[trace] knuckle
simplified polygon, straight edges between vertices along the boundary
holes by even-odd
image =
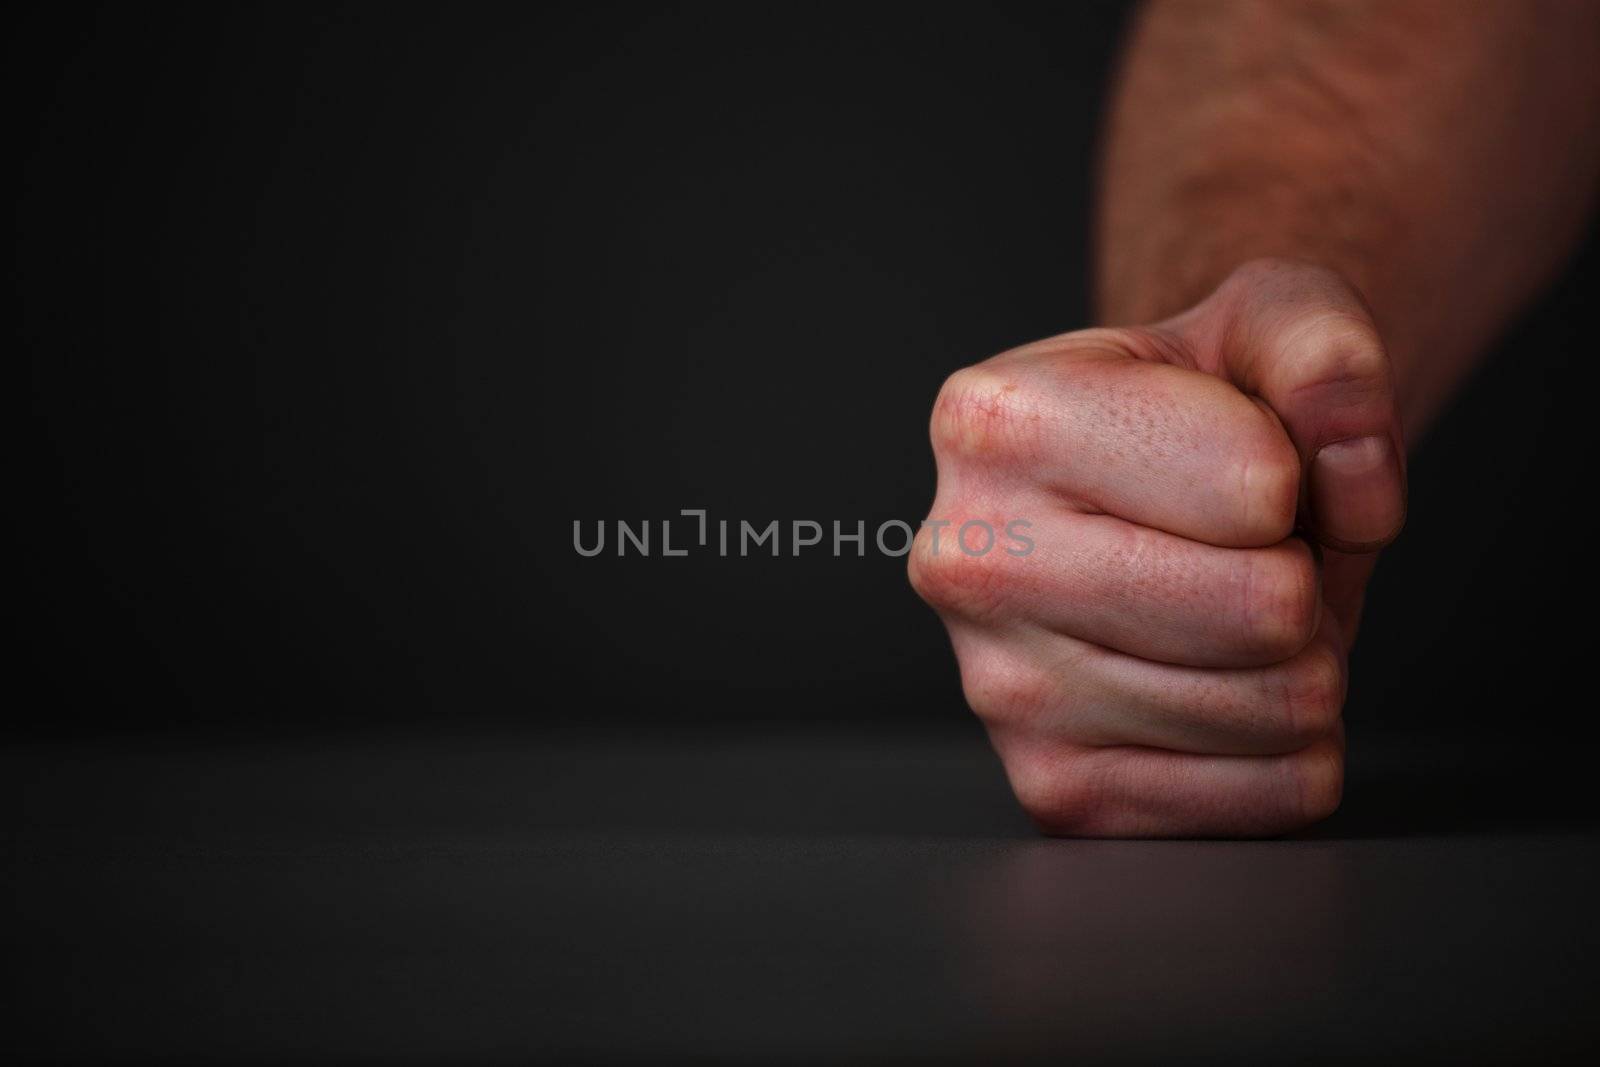
[[[1361,389],[1388,389],[1390,361],[1364,298],[1339,273],[1319,265],[1294,260],[1270,258],[1253,260],[1240,266],[1222,285],[1243,306],[1259,311],[1270,308],[1274,345],[1280,357],[1273,372],[1282,376],[1281,385],[1291,390],[1351,386]]]
[[[1318,263],[1288,257],[1262,257],[1243,262],[1219,286],[1219,293],[1232,298],[1244,307],[1253,309],[1266,307],[1300,309],[1310,312],[1323,308],[1364,309],[1362,298],[1339,272]]]
[[[1308,651],[1287,681],[1283,698],[1291,732],[1295,738],[1308,744],[1326,736],[1333,730],[1341,714],[1345,692],[1345,670],[1341,657],[1331,647],[1319,646]]]
[[[1050,759],[1033,757],[1015,778],[1013,788],[1020,806],[1041,832],[1054,836],[1069,836],[1091,834],[1106,821],[1110,800],[1109,793],[1084,759],[1071,757]]]
[[[1232,271],[1225,284],[1255,288],[1267,285],[1280,285],[1288,281],[1297,281],[1304,285],[1307,280],[1323,284],[1330,282],[1342,282],[1336,272],[1318,264],[1298,259],[1279,256],[1264,256],[1251,259],[1241,264]]]
[[[924,526],[916,536],[907,563],[909,580],[920,597],[937,610],[965,618],[982,619],[993,616],[1010,600],[1014,583],[1007,563],[1011,558],[1006,552],[992,548],[980,554],[964,552],[957,542],[959,524],[953,523],[941,529]]]
[[[1036,723],[1054,702],[1056,689],[1052,679],[1033,666],[1020,663],[1004,653],[990,652],[964,657],[961,662],[961,675],[964,694],[970,706],[979,718],[992,725],[1026,727]]]
[[[1390,373],[1387,353],[1373,323],[1358,309],[1350,307],[1322,307],[1301,311],[1286,333],[1285,351],[1299,355],[1287,363],[1285,371],[1293,376],[1296,391],[1337,389],[1342,394],[1381,396],[1389,391]]]
[[[1300,815],[1305,823],[1318,822],[1332,815],[1338,808],[1342,799],[1344,779],[1344,758],[1341,749],[1335,744],[1325,743],[1304,751],[1291,765],[1295,767],[1300,801]]]
[[[1291,443],[1274,427],[1270,438],[1265,439],[1240,460],[1240,482],[1246,528],[1261,533],[1262,540],[1269,544],[1287,537],[1293,528],[1297,512],[1301,475],[1299,461]]]
[[[1308,327],[1322,356],[1319,376],[1323,383],[1370,383],[1376,386],[1387,382],[1389,365],[1387,355],[1373,325],[1364,319],[1348,312],[1323,312],[1314,318]]]
[[[944,383],[936,400],[931,423],[931,435],[935,451],[942,454],[979,458],[1010,458],[1032,453],[1040,418],[1026,391],[1011,377],[983,364],[957,370]]]
[[[1309,549],[1303,545],[1291,544],[1278,549],[1253,552],[1245,557],[1241,617],[1242,641],[1248,649],[1266,656],[1275,662],[1290,658],[1308,645],[1316,631],[1318,608],[1318,575]]]

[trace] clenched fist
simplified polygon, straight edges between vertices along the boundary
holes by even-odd
[[[911,583],[948,624],[968,700],[986,725],[1023,807],[1047,833],[1098,836],[1266,835],[1284,832],[1330,815],[1341,799],[1344,748],[1341,721],[1349,651],[1375,552],[1397,535],[1405,514],[1404,450],[1385,348],[1359,295],[1335,274],[1307,264],[1272,260],[1247,263],[1195,308],[1147,328],[1085,330],[1030,344],[953,374],[939,395],[930,425],[939,474],[933,517],[950,522],[942,544],[925,525],[909,557]],[[970,554],[951,544],[950,533],[974,518],[998,529],[1020,517],[1029,523],[1032,552]]]

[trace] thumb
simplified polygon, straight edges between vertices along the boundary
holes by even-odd
[[[1279,416],[1299,454],[1303,468],[1301,524],[1323,545],[1345,552],[1373,552],[1393,540],[1404,523],[1406,507],[1404,448],[1389,360],[1368,309],[1357,292],[1338,275],[1320,267],[1283,260],[1261,260],[1241,266],[1209,299],[1169,324],[1188,337],[1202,366],[1263,400]]]

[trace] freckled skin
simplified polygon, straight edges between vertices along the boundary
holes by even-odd
[[[1094,836],[1261,836],[1293,830],[1331,814],[1342,796],[1347,660],[1376,553],[1399,533],[1406,514],[1406,440],[1416,438],[1488,342],[1574,244],[1600,183],[1600,2],[1397,0],[1154,0],[1137,12],[1108,118],[1096,221],[1096,298],[1102,327],[1036,341],[955,373],[940,393],[930,426],[939,479],[930,519],[1029,519],[1036,549],[1024,558],[934,555],[926,528],[915,540],[908,565],[913,585],[947,623],[968,700],[985,724],[1022,805],[1046,833]]]

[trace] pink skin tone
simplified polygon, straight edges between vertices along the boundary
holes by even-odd
[[[1106,119],[1095,221],[1096,316],[1106,327],[1039,341],[956,373],[944,386],[931,421],[940,479],[932,515],[947,520],[1026,518],[1037,549],[1030,555],[933,553],[926,529],[910,554],[911,581],[947,622],[969,701],[986,724],[1024,807],[1047,832],[1099,836],[1241,836],[1285,833],[1329,814],[1341,799],[1346,664],[1376,552],[1397,534],[1405,514],[1405,431],[1419,436],[1499,331],[1557,270],[1583,230],[1600,188],[1600,2],[1503,0],[1150,0],[1135,13]]]
[[[1344,752],[1341,718],[1348,652],[1374,553],[1398,534],[1405,514],[1404,452],[1389,359],[1360,297],[1334,273],[1299,261],[1263,260],[1243,265],[1198,306],[1149,327],[1087,330],[1036,342],[955,373],[940,392],[930,428],[940,478],[932,515],[953,522],[1018,515],[1031,521],[1032,554],[932,552],[930,530],[921,532],[908,562],[912,584],[948,624],[968,700],[986,725],[1023,807],[1045,832],[1089,836],[1244,836],[1281,834],[1327,816],[1341,800]]]

